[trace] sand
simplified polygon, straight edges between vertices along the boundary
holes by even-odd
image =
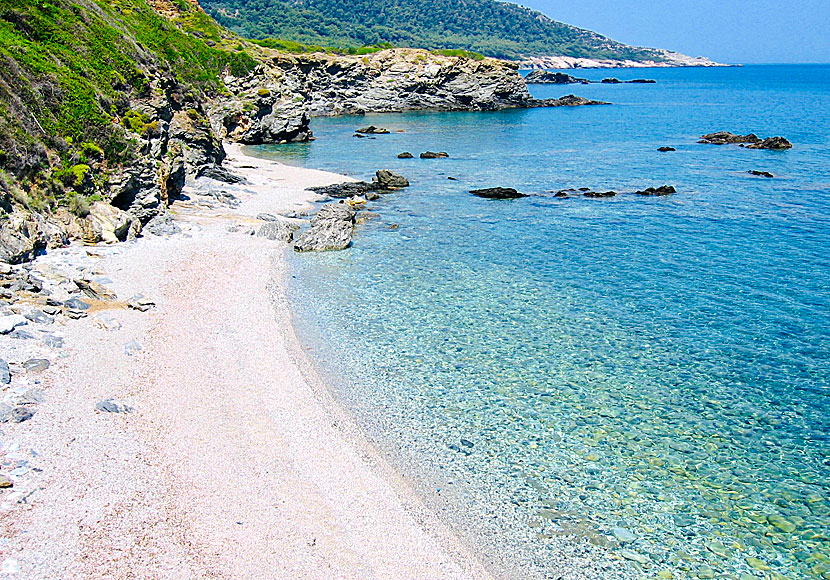
[[[193,200],[172,206],[184,233],[167,237],[148,236],[135,242],[98,249],[77,246],[40,259],[41,267],[73,265],[105,275],[120,298],[142,293],[158,305],[145,313],[118,307],[106,313],[122,325],[117,330],[102,330],[92,317],[64,322],[65,347],[51,353],[52,366],[38,377],[45,399],[30,422],[3,426],[3,445],[27,458],[32,469],[2,495],[0,559],[11,573],[0,576],[25,578],[280,579],[481,579],[490,577],[470,548],[421,503],[410,487],[366,441],[347,413],[338,407],[322,385],[294,335],[284,292],[288,246],[248,234],[259,212],[280,213],[305,210],[316,197],[303,187],[344,181],[345,177],[245,157],[237,146],[228,146],[228,167],[250,182],[230,189],[242,202],[238,208],[206,207]],[[96,412],[95,403],[113,397],[135,408],[132,414]],[[142,349],[130,355],[124,348],[134,340]]]

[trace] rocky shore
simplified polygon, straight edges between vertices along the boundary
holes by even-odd
[[[350,180],[323,172],[293,168],[244,157],[237,145],[227,144],[226,166],[233,184],[205,176],[195,179],[172,204],[164,225],[136,240],[102,246],[75,244],[54,250],[24,265],[3,267],[4,304],[0,316],[0,389],[0,501],[5,540],[0,552],[3,572],[33,578],[331,578],[489,578],[474,556],[422,503],[372,448],[321,386],[292,332],[284,293],[286,238],[272,232],[294,231],[324,197],[307,189]]]

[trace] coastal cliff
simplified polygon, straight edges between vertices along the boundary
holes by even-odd
[[[443,55],[415,49],[390,49],[363,56],[344,56],[320,53],[292,55],[248,43],[219,26],[207,16],[196,1],[122,0],[118,2],[57,0],[53,5],[0,1],[0,148],[0,187],[3,215],[0,225],[0,259],[10,262],[26,261],[47,247],[59,247],[76,238],[91,243],[129,239],[149,227],[186,185],[203,176],[221,181],[235,179],[223,169],[222,140],[259,144],[310,140],[309,121],[314,116],[415,110],[484,111],[520,107],[583,104],[575,101],[551,102],[533,100],[515,64],[488,58]]]

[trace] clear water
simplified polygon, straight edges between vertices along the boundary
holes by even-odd
[[[534,574],[564,575],[573,565],[599,577],[750,578],[830,579],[830,83],[830,66],[755,66],[742,68],[612,71],[619,78],[655,77],[657,85],[532,86],[536,97],[558,96],[570,92],[615,103],[608,107],[449,114],[403,114],[314,120],[315,143],[259,149],[258,154],[366,178],[381,167],[409,176],[413,187],[373,203],[379,216],[360,226],[352,250],[295,256],[291,293],[300,334],[372,438],[404,461],[427,494],[462,523],[489,556],[499,552]],[[698,135],[717,130],[787,136],[796,147],[778,152],[696,144]],[[667,183],[677,187],[678,194],[656,199],[624,194],[610,199],[555,199],[547,191],[570,187],[630,190]],[[472,187],[510,186],[535,196],[513,201],[482,200],[467,193]],[[400,131],[371,140],[352,138],[353,129],[370,123]],[[397,160],[398,152],[429,150],[450,152],[447,160]],[[750,169],[771,171],[775,179],[749,176]],[[592,79],[611,75],[606,71],[581,71]],[[657,153],[662,145],[676,146],[676,153]]]

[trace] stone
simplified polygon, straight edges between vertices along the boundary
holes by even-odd
[[[342,202],[325,204],[311,220],[311,227],[298,237],[294,245],[294,250],[298,252],[317,251],[343,250],[351,245],[356,211],[351,205]]]
[[[23,406],[19,406],[12,409],[8,419],[2,422],[22,423],[29,420],[34,416],[34,412]]]
[[[44,334],[42,338],[43,343],[48,346],[54,348],[62,348],[64,344],[63,338],[57,335],[53,334]]]
[[[774,178],[774,175],[772,173],[765,171],[754,170],[750,170],[746,173],[756,176],[768,178]]]
[[[134,356],[143,350],[142,346],[136,341],[132,340],[124,345],[124,351],[127,356]]]
[[[662,196],[671,194],[676,193],[676,189],[672,186],[667,185],[663,185],[656,188],[652,187],[647,188],[644,190],[640,190],[633,192],[638,195],[649,196]]]
[[[160,237],[167,237],[180,234],[182,230],[175,222],[173,215],[169,212],[165,211],[155,216],[147,222],[142,231]]]
[[[50,324],[54,323],[54,318],[46,314],[40,310],[32,308],[23,313],[24,317],[31,322],[42,324]]]
[[[22,366],[26,369],[27,372],[36,373],[41,372],[48,369],[51,363],[48,359],[29,359],[24,362]]]
[[[547,99],[535,101],[527,106],[531,107],[569,107],[584,106],[607,105],[611,105],[608,102],[592,100],[571,94],[558,98],[560,99]]]
[[[627,83],[636,84],[656,84],[656,80],[650,79],[634,79],[632,80],[626,81]]]
[[[261,225],[257,232],[257,236],[265,238],[269,240],[289,243],[293,240],[294,232],[298,230],[299,226],[290,222],[282,220],[269,221]]]
[[[705,546],[708,550],[722,558],[729,558],[729,552],[725,546],[721,543],[717,541],[706,542]]]
[[[7,362],[0,357],[0,384],[9,384],[11,381],[11,374],[9,366]]]
[[[649,562],[649,558],[641,554],[632,551],[626,550],[621,550],[620,555],[624,558],[628,560],[636,562],[643,565],[647,564]]]
[[[90,304],[82,301],[76,298],[71,298],[63,302],[63,305],[66,309],[78,311],[84,311],[90,309]]]
[[[625,528],[617,527],[611,530],[613,536],[621,543],[625,543],[632,542],[636,540],[636,536],[631,532]]]
[[[7,476],[3,474],[0,474],[0,489],[5,489],[13,487],[13,483],[11,479]]]
[[[434,159],[447,158],[449,157],[448,153],[444,152],[439,152],[427,151],[420,154],[420,159]]]
[[[673,152],[677,150],[673,147],[667,146],[661,146],[663,147],[659,147],[658,150],[660,152]]]
[[[511,188],[497,187],[489,188],[470,190],[470,193],[478,197],[489,199],[513,199],[525,197],[529,197],[527,195],[519,192],[515,189]]]
[[[781,150],[791,149],[792,145],[786,138],[778,136],[764,139],[761,143],[755,142],[747,146],[750,149],[758,149]]]
[[[376,176],[373,182],[377,189],[382,190],[397,190],[403,188],[409,187],[410,183],[405,177],[401,175],[388,170],[383,169],[376,172]]]
[[[697,574],[698,578],[706,580],[713,579],[715,578],[715,574],[713,569],[709,565],[704,564],[699,567]]]
[[[108,203],[97,201],[90,208],[90,212],[86,219],[89,224],[86,234],[92,236],[89,241],[105,243],[109,244],[127,240],[131,233],[134,239],[140,229],[140,223],[133,224],[134,218],[128,213]]]
[[[411,159],[415,157],[409,152],[403,152],[396,156],[400,159]]]
[[[748,565],[754,569],[758,571],[770,571],[771,569],[766,563],[759,559],[748,555],[745,559]]]
[[[0,334],[7,334],[11,332],[17,327],[27,325],[28,323],[27,319],[20,315],[15,314],[0,317]]]
[[[104,301],[112,301],[117,299],[117,295],[115,293],[104,286],[96,282],[82,279],[75,279],[74,282],[77,287],[87,296],[95,300]]]
[[[128,308],[142,312],[146,312],[157,305],[151,300],[145,297],[141,294],[136,294],[127,301]]]
[[[771,515],[767,517],[767,521],[773,526],[779,530],[785,533],[790,533],[795,532],[797,528],[795,524],[791,521],[779,515]]]
[[[109,313],[102,313],[93,318],[93,324],[97,327],[107,331],[115,331],[122,328],[122,324]]]
[[[561,72],[554,72],[543,70],[534,70],[525,77],[525,82],[529,84],[555,84],[559,85],[570,84],[591,84],[590,80],[582,78],[578,78]]]
[[[256,219],[263,221],[278,221],[278,217],[272,214],[266,213],[261,213],[257,214]]]
[[[367,182],[360,181],[358,182],[350,182],[335,184],[324,186],[310,187],[308,189],[322,195],[326,195],[333,198],[347,198],[362,195],[371,190],[373,186]]]
[[[601,83],[604,84],[621,84],[619,83],[623,82],[616,78],[612,77],[608,78],[602,79]]]
[[[362,128],[356,130],[356,133],[365,134],[372,134],[376,135],[381,134],[389,134],[390,131],[384,128],[377,127],[371,124],[370,126]]]
[[[729,144],[750,144],[761,143],[762,141],[758,136],[752,133],[745,135],[740,135],[725,131],[717,131],[719,132],[710,133],[702,136],[699,143],[714,144],[718,145]]]
[[[583,192],[584,197],[595,198],[604,198],[613,197],[618,194],[614,191],[607,191],[603,192],[591,191],[587,191]]]
[[[110,398],[100,402],[96,403],[95,407],[98,411],[107,413],[122,414],[134,412],[134,408],[118,400]]]

